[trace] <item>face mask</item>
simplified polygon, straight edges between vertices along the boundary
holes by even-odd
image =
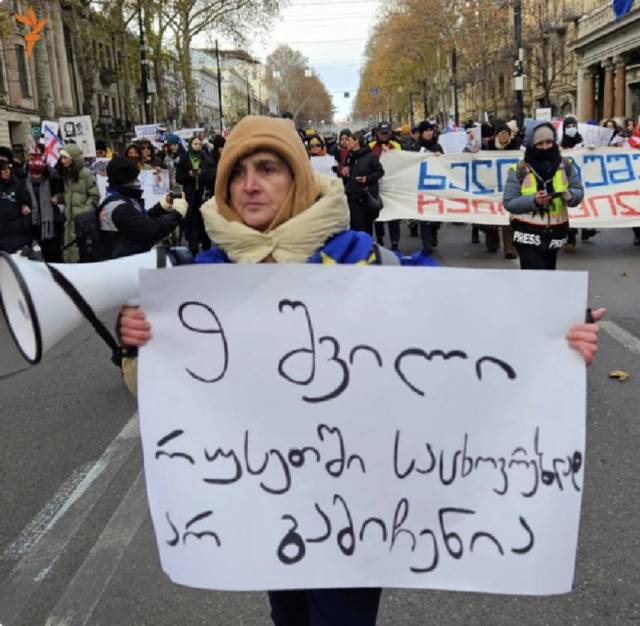
[[[574,127],[570,127],[572,128],[568,128],[564,131],[567,136],[572,138],[576,136],[578,132],[578,129]]]

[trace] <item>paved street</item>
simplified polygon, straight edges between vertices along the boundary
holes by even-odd
[[[22,361],[0,321],[0,429],[2,445],[0,460],[0,625],[5,626],[134,626],[261,626],[270,624],[265,594],[204,592],[173,585],[161,571],[146,502],[135,401],[125,388],[102,343],[84,326],[49,352],[41,365],[31,369]],[[573,593],[564,596],[534,598],[407,590],[385,590],[379,622],[380,626],[569,626],[619,626],[640,624],[640,248],[633,248],[631,229],[606,231],[579,247],[575,255],[560,254],[559,269],[590,271],[590,306],[609,308],[596,365],[589,369],[588,428],[586,479],[576,576]],[[483,244],[471,245],[469,228],[450,225],[442,230],[437,258],[446,266],[518,269],[518,263],[485,251]],[[610,370],[626,370],[631,379],[623,384],[608,378]],[[417,249],[420,240],[409,238],[405,230],[402,248],[407,252]]]

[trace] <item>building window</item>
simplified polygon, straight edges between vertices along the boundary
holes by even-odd
[[[17,43],[15,47],[17,60],[17,66],[19,77],[20,89],[23,97],[30,97],[30,85],[27,60],[24,46]]]
[[[505,76],[501,73],[498,78],[498,87],[499,97],[503,98],[505,95]]]

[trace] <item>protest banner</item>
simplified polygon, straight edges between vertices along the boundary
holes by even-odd
[[[139,176],[143,192],[144,207],[148,210],[164,198],[170,190],[170,178],[168,170],[162,170],[157,174],[152,170],[141,170]],[[106,176],[98,175],[96,177],[100,193],[101,201],[106,196],[107,180]]]
[[[160,145],[166,141],[167,132],[165,126],[161,124],[155,123],[156,124],[144,125],[134,125],[135,135],[137,139],[148,139],[156,144]]]
[[[510,169],[524,156],[520,151],[501,152],[487,151],[471,154],[437,156],[407,152],[393,151],[382,154],[381,160],[386,175],[380,180],[380,193],[385,205],[378,220],[409,219],[503,225],[509,224],[509,215],[502,205],[504,188]],[[619,148],[599,148],[595,150],[579,149],[563,152],[573,159],[575,168],[583,182],[585,197],[579,206],[569,209],[571,225],[577,228],[608,228],[640,226],[640,150]]]
[[[368,271],[354,266],[267,265],[196,265],[142,273],[140,302],[155,336],[140,353],[139,390],[141,429],[149,503],[163,569],[174,582],[200,588],[239,590],[380,586],[434,588],[517,594],[567,593],[572,587],[582,493],[586,403],[585,362],[564,340],[570,325],[583,321],[587,292],[587,273],[377,268]],[[517,318],[517,342],[508,331]]]
[[[323,156],[310,156],[310,162],[312,167],[316,172],[321,173],[334,178],[337,176],[336,172],[331,169],[337,166],[335,158],[329,155]]]
[[[75,142],[80,148],[84,157],[96,157],[96,152],[91,117],[89,116],[76,116],[74,117],[63,117],[59,118],[61,135],[64,143],[71,141]]]
[[[466,148],[469,146],[469,136],[465,130],[450,132],[443,134],[438,137],[438,141],[442,147],[445,154],[455,154],[464,153]]]

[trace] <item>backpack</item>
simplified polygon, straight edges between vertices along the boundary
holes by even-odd
[[[523,182],[529,170],[529,167],[524,160],[520,160],[517,166],[517,178],[520,184]],[[562,157],[562,161],[564,165],[566,173],[568,179],[570,179],[573,173],[573,162],[570,158],[566,157]]]
[[[93,210],[89,211],[85,211],[75,216],[74,221],[76,238],[73,242],[78,246],[79,252],[79,262],[84,263],[100,262],[111,259],[111,252],[108,244],[101,229],[100,220],[100,214],[102,210],[108,203],[116,201],[128,200],[124,195],[116,194],[108,197]]]

